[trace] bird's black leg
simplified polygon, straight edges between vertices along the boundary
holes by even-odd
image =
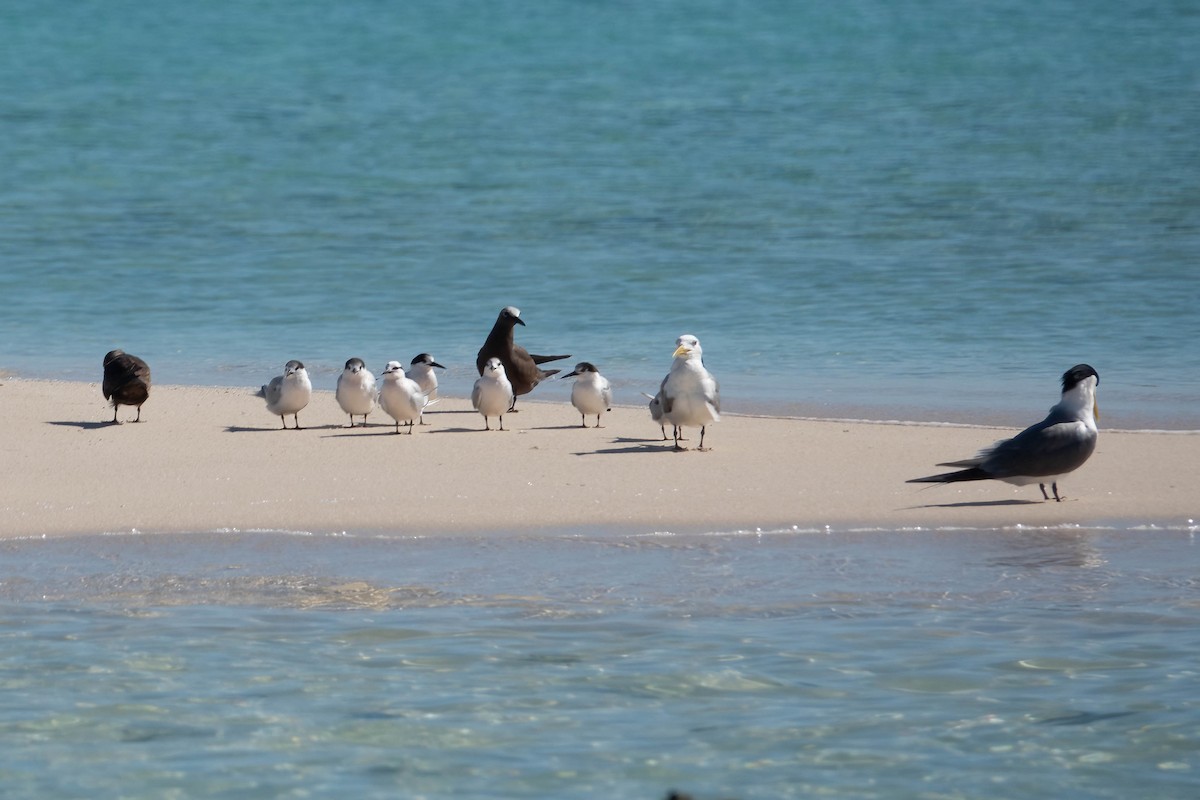
[[[680,430],[679,426],[673,426],[674,442],[674,449],[677,453],[685,450],[685,448],[681,447],[679,443],[680,435]]]
[[[503,423],[503,415],[499,415],[499,430],[503,431],[504,430]]]
[[[1050,499],[1050,497],[1046,491],[1044,483],[1039,483],[1039,487],[1042,493],[1045,501]]]
[[[701,431],[700,439],[698,449],[700,451],[704,451],[703,442],[706,429],[706,426],[702,426]]]
[[[283,429],[287,429],[286,423],[286,419],[284,415],[281,415],[281,422]]]
[[[581,427],[585,427],[584,428],[588,427],[586,424],[586,415],[582,414],[581,415]]]
[[[114,424],[118,424],[118,413],[119,405],[114,403],[114,416],[112,422]]]
[[[135,419],[134,422],[140,422],[140,411],[141,405],[137,406],[137,414]]]
[[[294,415],[294,423],[295,427],[294,428],[295,430],[299,430],[302,428],[299,426],[298,419],[298,413],[297,413],[295,414]]]
[[[1056,502],[1061,502],[1062,500],[1059,494],[1057,489],[1057,485],[1056,481],[1052,483],[1052,489]]]
[[[599,428],[603,427],[600,422],[601,416],[600,414],[597,414],[597,423],[595,427]]]

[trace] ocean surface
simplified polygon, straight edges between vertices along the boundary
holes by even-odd
[[[297,357],[327,390],[349,356],[375,369],[426,350],[447,366],[442,391],[467,395],[476,351],[502,305],[522,308],[521,344],[598,364],[627,405],[656,389],[680,333],[699,335],[729,412],[1028,425],[1057,400],[1059,375],[1080,361],[1098,368],[1102,427],[1200,430],[1200,5],[1166,0],[739,2],[504,2],[6,0],[0,7],[0,408],[4,375],[99,382],[101,355],[117,346],[148,359],[157,383],[259,386]],[[0,541],[0,793],[6,798],[663,798],[672,787],[703,799],[1181,798],[1200,795],[1200,594],[1194,524],[1175,528],[713,532],[492,531],[418,539],[391,534],[237,531]],[[567,382],[547,382],[532,397],[566,402]]]
[[[786,531],[712,535],[502,534],[433,537],[321,536],[261,532],[0,541],[0,784],[5,798],[604,798],[662,800],[672,788],[701,800],[835,797],[848,799],[1053,798],[1180,800],[1200,793],[1200,583],[1195,528],[1126,530]]]
[[[98,381],[102,353],[116,346],[147,358],[158,382],[259,386],[297,357],[326,389],[351,355],[375,369],[429,350],[446,366],[449,393],[469,393],[475,353],[502,305],[520,306],[528,323],[519,336],[532,352],[564,353],[599,364],[626,404],[655,389],[680,333],[699,335],[730,411],[1028,424],[1056,400],[1058,376],[1079,361],[1098,368],[1105,426],[1200,429],[1200,5],[1166,0],[1076,0],[772,2],[279,2],[8,1],[0,6],[0,163],[0,370],[23,376]],[[566,399],[565,383],[538,389],[542,399]]]

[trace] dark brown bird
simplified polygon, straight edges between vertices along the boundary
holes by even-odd
[[[113,423],[118,423],[117,412],[120,405],[136,406],[138,410],[136,422],[140,422],[140,410],[143,403],[148,399],[151,381],[150,368],[144,360],[117,349],[106,354],[103,361],[104,371],[102,389],[105,398],[111,400],[114,410]]]
[[[482,376],[488,359],[495,357],[501,361],[508,379],[512,385],[514,395],[510,411],[515,408],[516,398],[531,391],[540,381],[561,371],[557,369],[544,370],[538,365],[552,361],[567,358],[571,355],[533,355],[514,343],[513,329],[515,325],[525,325],[520,316],[520,310],[512,305],[502,309],[494,325],[477,355],[477,368]]]

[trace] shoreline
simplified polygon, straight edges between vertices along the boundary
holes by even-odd
[[[920,486],[903,481],[936,471],[936,462],[963,458],[1017,430],[967,424],[781,417],[730,413],[708,431],[709,452],[674,453],[642,406],[619,406],[603,417],[604,428],[579,428],[579,416],[569,404],[520,398],[517,413],[505,416],[506,432],[484,432],[481,418],[463,398],[442,398],[426,415],[428,424],[413,435],[393,435],[390,418],[376,410],[370,427],[350,430],[330,391],[316,391],[300,418],[304,431],[282,431],[261,400],[242,387],[154,386],[140,424],[114,425],[98,384],[8,378],[0,387],[6,484],[0,491],[0,539],[130,532],[294,531],[315,534],[385,531],[403,536],[496,531],[613,529],[649,533],[941,528],[1187,526],[1200,515],[1200,436],[1194,432],[1104,430],[1092,460],[1060,482],[1064,503],[1043,502],[1036,485],[1017,487],[996,481]]]

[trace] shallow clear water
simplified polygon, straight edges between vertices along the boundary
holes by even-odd
[[[701,798],[1189,797],[1200,787],[1199,626],[1195,530],[836,531],[685,535],[570,534],[451,536],[426,539],[255,533],[93,537],[0,542],[0,778],[7,797],[266,797],[303,796],[517,798],[663,797],[672,786]]]
[[[1200,16],[1192,4],[1148,0],[790,3],[607,3],[417,2],[47,3],[17,0],[0,9],[6,44],[0,55],[0,158],[9,168],[0,190],[0,369],[31,376],[97,380],[101,355],[115,345],[148,358],[158,381],[257,386],[299,357],[326,389],[350,355],[374,367],[430,350],[446,366],[450,393],[468,393],[475,352],[501,305],[520,305],[530,325],[520,335],[533,352],[566,352],[601,365],[627,404],[658,385],[679,333],[698,334],[731,409],[1027,424],[1055,401],[1057,376],[1077,362],[1091,362],[1103,376],[1101,403],[1111,427],[1200,427],[1200,268],[1200,161],[1194,132],[1200,128]],[[541,397],[564,399],[564,386],[541,386]]]

